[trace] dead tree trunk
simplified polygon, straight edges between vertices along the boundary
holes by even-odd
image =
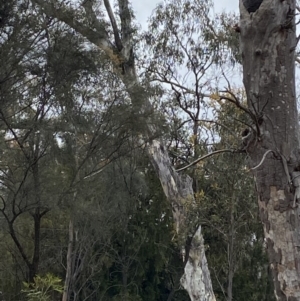
[[[256,179],[260,215],[264,227],[264,231],[277,300],[300,300],[300,220],[298,175],[299,167],[299,139],[298,118],[295,93],[295,73],[294,69],[295,61],[296,34],[295,25],[295,0],[263,0],[256,12],[250,13],[246,10],[242,0],[240,0],[240,24],[241,46],[243,65],[243,79],[247,96],[248,107],[254,124],[245,140],[246,150],[250,157],[252,169]]]

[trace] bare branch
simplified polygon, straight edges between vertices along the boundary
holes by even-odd
[[[170,84],[172,86],[174,86],[182,90],[187,93],[194,95],[196,95],[196,92],[193,90],[188,88],[177,82],[167,79],[166,76],[165,76],[161,74],[157,71],[151,70],[149,67],[148,71],[158,74],[161,78],[156,77],[151,80],[154,81],[158,81],[158,82]],[[209,98],[212,96],[210,94],[200,93],[200,96],[204,98],[206,97]]]
[[[260,167],[263,163],[268,153],[273,152],[272,150],[267,150],[263,156],[263,157],[260,163],[256,166],[250,169],[253,170],[254,170]]]
[[[182,171],[189,168],[190,167],[207,158],[214,155],[221,153],[228,152],[232,153],[237,152],[236,150],[224,149],[225,150],[221,150],[215,151],[204,156],[199,158],[188,165],[179,169],[175,170],[178,172]]]
[[[214,120],[202,119],[197,119],[196,121],[200,123],[201,122],[208,123],[212,123],[224,128],[232,135],[237,139],[239,139],[238,135],[227,126],[226,125],[221,123]]]
[[[121,51],[123,47],[119,32],[115,18],[109,0],[104,0],[104,4],[110,20],[113,30],[115,41],[117,47],[119,51]]]
[[[220,95],[220,100],[225,99],[223,100],[227,100],[230,102],[234,104],[240,109],[249,115],[251,118],[255,123],[256,129],[256,133],[259,133],[259,129],[257,117],[251,110],[241,104],[239,100],[231,91],[227,90],[223,91],[220,92],[231,94],[229,95],[232,97],[228,97],[224,95]]]

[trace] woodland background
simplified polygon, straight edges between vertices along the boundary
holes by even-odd
[[[208,153],[226,149],[182,171],[192,176],[197,208],[191,206],[189,217],[192,225],[201,223],[204,235],[207,258],[217,300],[274,301],[269,265],[265,250],[262,227],[259,221],[253,177],[246,165],[247,155],[233,151],[240,149],[242,133],[248,122],[247,116],[231,103],[216,96],[222,89],[246,99],[240,81],[229,80],[232,76],[241,77],[238,36],[233,27],[238,21],[238,15],[222,14],[212,17],[210,1],[166,1],[155,10],[149,21],[148,31],[142,32],[136,23],[134,28],[135,58],[139,77],[151,98],[152,108],[141,114],[131,102],[114,68],[104,53],[68,26],[48,16],[36,5],[29,1],[1,0],[0,5],[0,200],[0,300],[60,300],[68,266],[70,283],[68,300],[177,301],[190,300],[180,284],[183,269],[180,238],[175,232],[171,208],[165,197],[159,181],[146,153],[147,140],[141,138],[146,130],[144,119],[150,120],[159,129],[151,139],[159,137],[166,142],[172,163],[178,170]],[[100,3],[96,8],[98,16],[109,22]]]

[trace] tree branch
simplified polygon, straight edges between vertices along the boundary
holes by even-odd
[[[83,23],[76,20],[75,13],[69,8],[64,7],[64,9],[60,8],[56,8],[54,4],[48,1],[42,0],[32,0],[32,2],[38,5],[47,15],[51,17],[56,18],[60,21],[65,23],[83,36],[95,45],[106,53],[115,64],[117,59],[119,61],[117,54],[116,56],[117,51],[116,47],[112,44],[106,31],[105,26],[98,21],[94,12],[94,10],[90,11],[91,7],[89,6],[88,2],[83,4],[85,9],[88,10],[92,19],[96,23],[94,24],[96,31]]]
[[[176,170],[176,172],[180,172],[190,167],[207,158],[214,155],[221,153],[228,152],[233,153],[238,151],[227,149],[223,149],[225,150],[221,150],[215,151],[204,156],[197,159],[191,163],[186,166]]]
[[[123,47],[122,42],[120,37],[119,32],[115,18],[109,0],[104,0],[104,4],[110,20],[113,30],[115,41],[117,47],[119,51],[121,51]]]
[[[123,47],[122,52],[126,60],[124,61],[129,61],[132,57],[132,26],[131,13],[129,7],[129,1],[127,0],[118,0],[119,9],[119,13],[121,22],[121,31],[122,41]]]
[[[258,165],[252,168],[249,169],[254,170],[256,169],[262,165],[268,153],[273,152],[272,150],[267,150],[263,156],[262,159]]]

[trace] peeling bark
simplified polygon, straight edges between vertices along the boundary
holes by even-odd
[[[254,171],[256,181],[260,214],[263,225],[270,263],[272,269],[275,292],[277,300],[300,300],[300,229],[299,225],[300,213],[298,205],[298,199],[295,194],[298,190],[294,180],[295,173],[299,168],[299,155],[298,120],[295,93],[295,71],[294,67],[296,39],[295,18],[295,0],[264,0],[258,10],[254,13],[249,14],[240,0],[240,10],[241,14],[240,23],[241,45],[243,64],[243,79],[246,91],[248,106],[254,115],[251,139],[246,146],[251,161],[250,166],[257,166]],[[262,160],[267,151],[268,153],[263,161]]]
[[[179,175],[172,167],[168,153],[164,145],[160,141],[156,140],[150,143],[148,150],[153,165],[158,174],[164,192],[171,204],[176,231],[180,235],[185,234],[184,240],[187,240],[187,235],[185,229],[186,225],[186,217],[185,202],[188,200],[193,203],[194,197],[192,185],[192,179],[186,175]],[[185,265],[184,270],[184,274],[181,280],[181,283],[188,293],[192,301],[211,301],[216,300],[213,291],[211,280],[204,249],[204,240],[201,231],[201,226],[198,226],[197,230],[192,236],[190,245],[188,247],[188,252],[183,252]]]

